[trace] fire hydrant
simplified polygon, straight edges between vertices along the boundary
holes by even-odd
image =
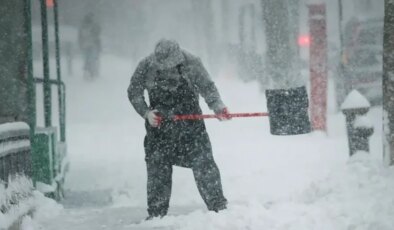
[[[341,109],[346,118],[347,136],[348,136],[349,152],[351,157],[356,151],[362,151],[369,152],[369,137],[373,134],[374,130],[368,119],[365,115],[369,112],[370,104],[367,99],[356,90],[353,90],[346,98],[341,107]]]

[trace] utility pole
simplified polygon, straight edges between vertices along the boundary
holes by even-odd
[[[228,37],[230,33],[229,32],[229,18],[230,20],[229,13],[229,7],[230,9],[229,1],[227,0],[222,0],[221,4],[222,12],[222,34],[221,38],[223,43],[227,43],[229,41]]]
[[[339,40],[340,54],[341,59],[343,56],[343,28],[342,30],[343,24],[343,7],[342,0],[338,0],[338,15],[339,13],[338,24]],[[340,64],[342,67],[342,63],[340,60]]]
[[[338,0],[338,24],[339,44],[339,51],[338,66],[337,77],[335,78],[336,84],[336,104],[338,109],[339,109],[341,104],[342,104],[344,99],[346,96],[347,88],[346,90],[344,84],[340,84],[343,82],[344,74],[344,65],[343,61],[344,55],[344,47],[343,26],[343,4],[342,0]]]
[[[45,123],[45,127],[50,127],[52,124],[52,108],[51,101],[52,101],[51,97],[52,97],[50,81],[49,55],[48,34],[48,29],[47,6],[47,1],[45,0],[40,0],[41,16],[42,38],[42,42],[43,64],[43,74],[44,84],[43,88],[44,100],[44,109]]]
[[[292,2],[294,3],[294,0],[262,0],[261,2],[263,10],[263,16],[266,39],[266,44],[267,50],[266,57],[267,71],[273,83],[272,87],[275,89],[285,89],[304,85],[299,70],[297,38],[294,32],[293,26],[299,22],[294,20],[293,15],[290,10]]]
[[[326,7],[325,3],[309,4],[308,6],[309,10],[309,23],[311,40],[310,51],[310,73],[311,95],[311,116],[313,128],[316,130],[326,131],[327,91],[328,84],[327,75],[327,50]]]
[[[384,34],[383,57],[383,121],[384,139],[383,144],[384,158],[386,165],[394,165],[394,32],[394,0],[385,0]]]
[[[216,39],[214,28],[214,20],[212,6],[212,1],[208,0],[201,0],[197,1],[191,0],[194,15],[194,19],[196,34],[198,36],[198,40],[197,49],[199,49],[201,53],[198,53],[209,61],[207,66],[212,67],[213,56],[215,55]]]

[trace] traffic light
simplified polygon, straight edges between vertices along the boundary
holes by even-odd
[[[46,0],[46,5],[48,8],[52,8],[54,5],[54,0]]]
[[[300,35],[298,38],[298,45],[302,47],[309,47],[311,40],[309,35]]]

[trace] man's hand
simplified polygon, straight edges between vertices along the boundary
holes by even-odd
[[[161,123],[162,119],[162,117],[157,114],[158,112],[159,111],[155,109],[155,110],[148,111],[145,115],[145,117],[148,121],[151,126],[154,127],[159,127]]]
[[[218,115],[218,119],[221,121],[223,121],[230,120],[231,118],[231,117],[227,108],[227,107],[224,108],[218,111],[215,111],[216,115]]]

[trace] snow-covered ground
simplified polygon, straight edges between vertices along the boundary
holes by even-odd
[[[206,120],[207,128],[211,138],[215,159],[221,171],[225,195],[229,201],[228,209],[220,213],[207,212],[197,190],[191,170],[175,167],[170,213],[167,217],[147,222],[140,222],[146,215],[146,172],[142,142],[145,132],[142,119],[134,111],[128,101],[126,91],[135,64],[123,59],[107,56],[102,59],[101,77],[93,82],[84,81],[81,76],[80,63],[76,62],[74,75],[63,75],[68,91],[68,131],[68,149],[71,166],[66,183],[69,196],[65,201],[63,210],[54,204],[43,204],[39,209],[42,214],[25,221],[26,229],[148,229],[227,229],[301,229],[358,229],[394,229],[394,169],[382,166],[382,108],[373,108],[368,115],[375,129],[371,142],[371,154],[360,152],[349,160],[344,116],[329,109],[327,133],[316,132],[304,135],[282,137],[270,135],[268,118],[245,118],[222,122],[215,120]],[[221,74],[215,80],[224,101],[232,112],[251,112],[266,111],[265,99],[256,83],[243,83],[229,74]],[[203,110],[210,113],[202,100]]]

